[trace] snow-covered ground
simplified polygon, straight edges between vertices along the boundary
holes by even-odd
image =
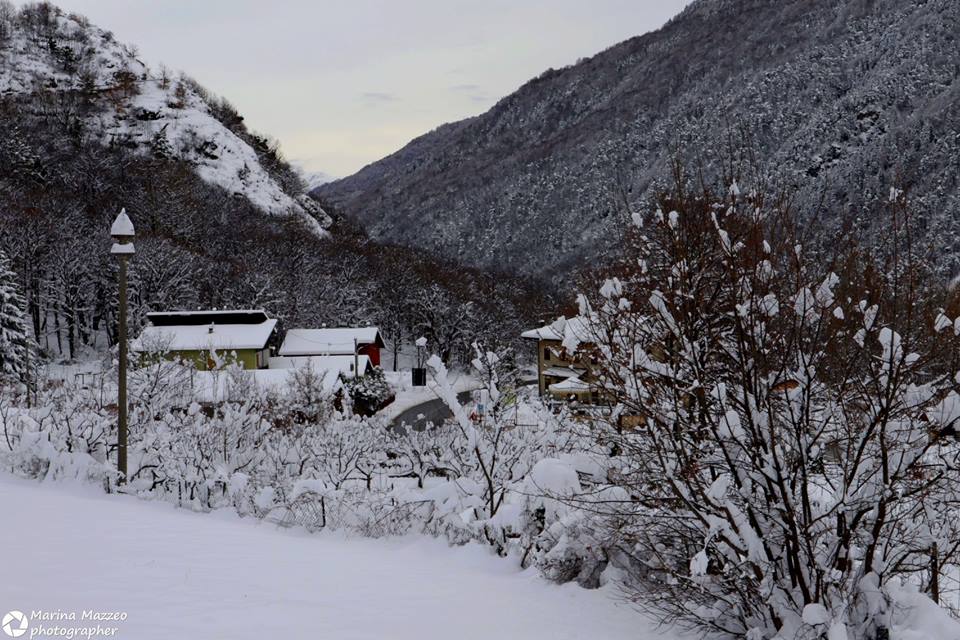
[[[5,553],[0,591],[0,610],[76,612],[77,621],[43,622],[47,625],[91,626],[79,620],[82,610],[126,612],[126,620],[98,624],[117,627],[116,638],[138,640],[191,638],[327,638],[339,640],[538,639],[668,640],[679,637],[655,628],[608,591],[553,585],[476,545],[453,549],[440,541],[418,537],[389,540],[348,539],[335,535],[310,535],[300,530],[285,530],[260,521],[242,520],[225,512],[199,514],[126,496],[107,496],[90,487],[67,484],[39,484],[0,474],[0,499],[5,515],[0,531],[0,547]]]

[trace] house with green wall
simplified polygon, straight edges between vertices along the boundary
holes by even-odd
[[[148,324],[131,345],[131,350],[145,360],[156,357],[192,363],[199,371],[207,371],[229,363],[238,363],[245,369],[268,369],[272,349],[277,347],[277,320],[269,318],[264,310],[214,310],[210,311],[184,311],[147,313]]]

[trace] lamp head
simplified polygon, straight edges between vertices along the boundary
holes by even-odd
[[[123,208],[112,224],[110,234],[114,242],[111,250],[111,254],[121,256],[133,255],[135,251],[133,243],[135,232],[133,224],[126,212]]]

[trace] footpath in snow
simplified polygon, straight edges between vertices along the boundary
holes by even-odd
[[[429,640],[433,639],[572,640],[669,640],[670,635],[656,628],[606,590],[588,591],[573,585],[554,585],[477,545],[451,549],[443,542],[418,536],[392,540],[347,539],[333,534],[312,535],[253,520],[242,520],[227,512],[200,514],[126,496],[107,496],[90,487],[67,484],[39,484],[0,474],[0,503],[5,507],[0,544],[5,553],[0,591],[0,611],[77,612],[92,610],[127,613],[124,621],[99,623],[117,627],[115,638],[135,640],[206,639]],[[87,626],[88,622],[42,623]]]

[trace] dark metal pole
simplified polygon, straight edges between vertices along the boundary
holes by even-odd
[[[120,474],[118,483],[122,484],[126,482],[127,470],[127,413],[128,409],[127,400],[127,259],[127,255],[119,255],[119,369],[118,392],[118,470]]]

